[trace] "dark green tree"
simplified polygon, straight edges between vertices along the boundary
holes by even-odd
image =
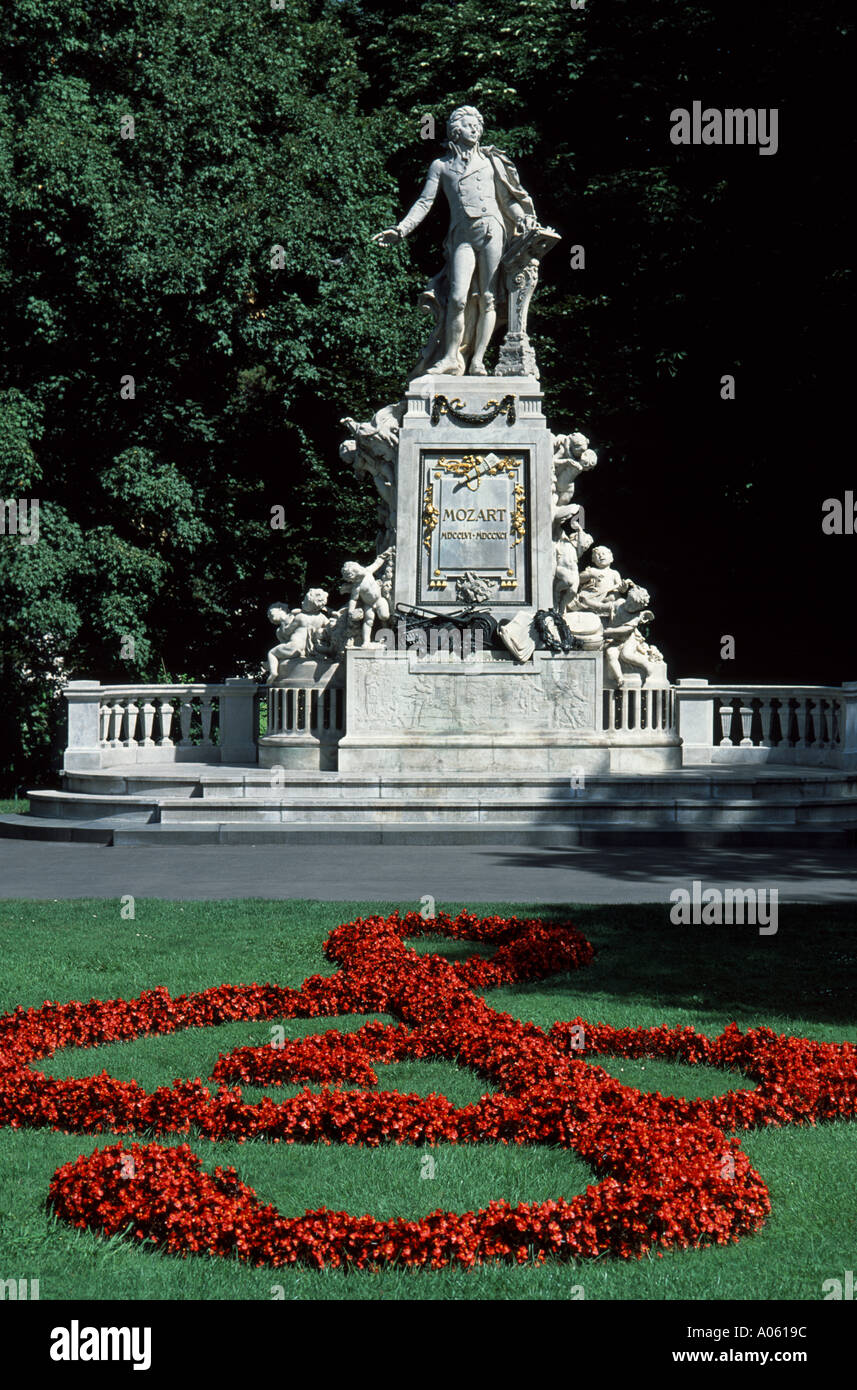
[[[58,672],[116,679],[188,672],[198,679],[257,669],[267,639],[264,606],[278,597],[296,601],[307,578],[335,585],[342,550],[364,549],[375,528],[373,499],[339,461],[337,413],[372,411],[414,353],[418,332],[398,308],[414,292],[405,255],[367,251],[370,233],[391,217],[398,194],[386,168],[386,123],[359,107],[363,82],[350,40],[329,8],[293,0],[280,9],[221,0],[106,0],[101,6],[14,0],[4,21],[0,99],[0,202],[4,226],[0,289],[8,331],[0,359],[0,496],[41,499],[40,540],[28,546],[7,535],[0,543],[4,732],[0,769],[7,780],[34,775],[33,754],[44,739]],[[273,507],[285,508],[285,526],[271,529]]]
[[[837,680],[848,676],[848,631],[833,603],[819,603],[806,576],[823,575],[826,593],[844,594],[852,583],[849,544],[821,536],[820,502],[850,486],[841,449],[848,405],[849,226],[843,189],[852,10],[839,0],[821,7],[718,6],[693,0],[585,0],[429,0],[415,13],[390,0],[192,0],[10,1],[0,39],[0,300],[8,330],[0,351],[0,497],[40,497],[42,534],[37,546],[0,536],[3,730],[0,775],[17,782],[38,771],[61,673],[115,678],[185,673],[201,679],[256,669],[267,638],[263,607],[275,597],[295,601],[308,580],[335,586],[342,553],[363,550],[375,530],[373,497],[340,463],[338,414],[366,415],[396,397],[425,330],[414,304],[426,274],[436,271],[441,212],[403,248],[372,248],[369,235],[396,220],[415,197],[452,105],[479,104],[491,139],[514,156],[540,213],[565,239],[546,262],[532,321],[553,426],[584,428],[603,457],[580,494],[601,537],[613,542],[621,568],[652,587],[659,643],[682,673],[717,675],[721,633],[736,635],[738,659],[719,670],[734,679]],[[780,151],[672,146],[669,113],[697,99],[714,104],[778,108]],[[736,401],[721,400],[720,377],[735,372]],[[436,118],[437,141],[423,140],[426,114]],[[584,246],[584,268],[569,264],[572,246]],[[121,660],[123,638],[133,638],[135,661]],[[270,528],[274,506],[285,508],[285,527]]]

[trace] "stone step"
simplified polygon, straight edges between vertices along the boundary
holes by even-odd
[[[89,843],[107,846],[114,844],[115,821],[93,824],[74,820],[16,814],[2,814],[0,818],[0,838],[20,840]]]
[[[30,802],[31,812],[45,818],[95,820],[105,819],[109,820],[121,815],[134,815],[144,821],[158,819],[159,802],[156,797],[136,797],[121,795],[95,795],[63,791],[31,791],[26,794]],[[192,798],[201,805],[202,799]]]
[[[445,801],[450,792],[449,782],[434,783],[422,776],[392,774],[381,777],[339,773],[290,774],[283,784],[273,784],[265,769],[237,768],[213,773],[205,770],[168,777],[158,770],[149,775],[118,776],[111,772],[66,773],[63,792],[31,792],[32,797],[94,796],[98,799],[129,797],[148,806],[165,801],[181,802],[188,799],[254,801],[300,804],[305,799],[321,805],[349,798],[362,801],[408,800],[416,796],[424,800]],[[831,799],[857,795],[857,773],[830,769],[716,769],[687,768],[654,774],[588,774],[583,787],[587,801],[614,800],[617,796],[632,799],[679,799],[688,797],[714,800],[745,796],[757,799]],[[479,802],[488,792],[492,801],[553,800],[570,789],[569,777],[505,776],[456,776],[453,791],[457,802]]]
[[[459,843],[568,844],[633,841],[709,843],[712,836],[754,838],[755,843],[827,836],[831,843],[850,843],[857,827],[857,771],[814,767],[694,767],[633,774],[587,774],[578,789],[567,778],[517,772],[499,780],[490,773],[434,782],[422,774],[296,773],[272,787],[270,770],[257,767],[184,763],[89,770],[65,774],[63,789],[30,792],[31,815],[0,817],[0,836],[85,841],[101,844],[162,843]]]
[[[484,821],[408,820],[385,819],[372,821],[356,819],[241,823],[217,821],[182,821],[150,822],[131,816],[117,816],[99,821],[13,815],[0,815],[0,837],[130,846],[152,844],[343,844],[508,845],[555,847],[619,844],[714,847],[718,845],[763,846],[774,844],[794,846],[841,846],[857,843],[857,809],[849,821],[742,821],[702,820],[649,822],[636,817],[611,824],[544,821],[527,823],[497,819]]]
[[[33,810],[44,816],[95,819],[128,813],[151,820],[172,815],[180,819],[220,817],[227,819],[302,815],[305,810],[315,815],[407,812],[418,808],[476,813],[486,806],[509,809],[583,805],[589,806],[695,804],[701,807],[750,803],[758,807],[790,805],[812,808],[830,805],[832,818],[842,818],[857,798],[857,777],[840,775],[828,781],[796,779],[738,780],[668,778],[588,778],[580,789],[572,789],[567,779],[498,785],[490,779],[433,786],[422,781],[354,783],[288,785],[284,788],[254,787],[252,794],[236,794],[237,788],[205,789],[206,794],[185,786],[171,788],[168,795],[93,792],[41,790],[28,793]]]
[[[712,824],[733,823],[742,825],[805,822],[822,813],[827,820],[857,821],[857,797],[830,802],[740,799],[697,800],[691,798],[615,799],[597,802],[584,797],[513,803],[494,800],[477,803],[450,798],[440,801],[413,798],[399,800],[385,799],[372,803],[342,799],[322,805],[312,800],[279,801],[245,800],[168,800],[159,807],[159,822],[214,822],[240,824],[334,823],[341,821],[428,823],[441,822],[452,825],[514,820],[519,825],[544,823],[655,825],[690,823]]]
[[[841,829],[771,825],[766,827],[666,827],[644,829],[633,826],[591,828],[547,823],[537,826],[498,822],[490,824],[363,824],[356,822],[340,825],[299,823],[249,826],[176,822],[114,829],[112,843],[116,846],[170,845],[287,845],[291,844],[326,845],[359,844],[489,846],[560,848],[599,845],[638,845],[713,848],[720,846],[767,847],[777,843],[797,847],[842,847],[844,843],[857,843],[857,823],[846,832]]]

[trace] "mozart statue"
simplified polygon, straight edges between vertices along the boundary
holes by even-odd
[[[523,263],[531,265],[549,246],[540,245],[546,236],[558,241],[556,234],[539,227],[531,198],[521,186],[515,167],[504,153],[492,146],[480,144],[484,122],[475,107],[463,106],[454,110],[447,123],[448,152],[431,163],[422,194],[400,223],[375,235],[372,241],[385,246],[405,238],[423,221],[433,205],[440,186],[450,206],[450,227],[444,244],[445,262],[443,270],[430,281],[421,301],[435,316],[435,327],[413,374],[487,375],[484,356],[500,316],[506,318],[507,274],[519,270],[515,249],[523,247]],[[538,232],[540,238],[532,251],[530,234]]]

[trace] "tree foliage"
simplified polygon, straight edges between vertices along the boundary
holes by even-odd
[[[295,602],[308,580],[335,588],[342,557],[366,554],[375,530],[373,498],[338,459],[339,415],[366,415],[398,395],[425,328],[413,305],[426,273],[435,271],[443,218],[437,212],[404,249],[372,247],[370,234],[403,215],[439,145],[420,139],[422,117],[434,115],[440,139],[451,106],[474,101],[485,113],[488,138],[513,154],[540,213],[565,239],[545,265],[533,323],[552,422],[587,429],[603,456],[583,499],[624,569],[653,588],[659,642],[685,673],[716,674],[720,632],[736,632],[742,679],[842,679],[846,646],[832,615],[811,660],[789,637],[789,619],[774,586],[795,501],[783,468],[811,447],[819,501],[841,489],[831,405],[847,392],[835,330],[848,286],[845,205],[839,193],[850,11],[838,0],[818,10],[594,0],[575,11],[563,0],[430,0],[415,14],[388,0],[189,0],[9,1],[0,42],[0,296],[8,329],[0,354],[0,496],[41,499],[39,544],[0,537],[3,714],[0,776],[17,783],[41,772],[60,675],[156,679],[163,668],[210,679],[257,669],[268,637],[263,610],[275,598]],[[668,139],[670,109],[693,102],[779,107],[781,150],[767,159],[751,149],[675,148]],[[820,527],[802,536],[804,565],[837,569],[844,552],[819,551]],[[754,632],[762,606],[783,664],[760,666]],[[720,377],[736,373],[736,401],[720,400]],[[571,245],[585,246],[585,270],[570,269]],[[286,526],[270,527],[273,506],[285,507]],[[700,539],[715,558],[699,573]],[[756,606],[746,599],[751,554]],[[135,660],[119,656],[130,636]]]

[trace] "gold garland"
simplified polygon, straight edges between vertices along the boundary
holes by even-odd
[[[438,478],[445,474],[460,475],[468,490],[477,492],[482,477],[495,476],[503,472],[513,475],[522,467],[521,459],[507,458],[499,459],[487,469],[481,469],[486,456],[466,455],[459,460],[441,460],[432,465]]]

